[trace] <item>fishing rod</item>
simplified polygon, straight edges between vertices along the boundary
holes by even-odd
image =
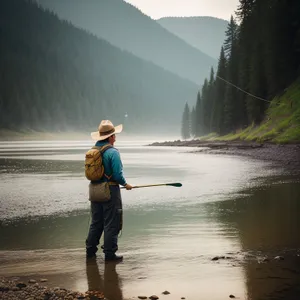
[[[164,183],[162,184],[155,184],[145,185],[141,185],[133,186],[132,189],[141,188],[151,187],[164,186],[180,187],[182,187],[182,184],[180,183]],[[125,189],[125,187],[121,187],[121,189]]]

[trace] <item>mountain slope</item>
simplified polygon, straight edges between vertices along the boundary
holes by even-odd
[[[78,29],[66,22],[62,22],[53,14],[42,10],[29,1],[21,0],[1,0],[0,5],[0,38],[1,44],[0,67],[0,128],[6,128],[15,130],[26,129],[50,130],[85,129],[97,126],[102,118],[109,118],[115,123],[124,122],[124,115],[128,114],[126,129],[134,131],[160,132],[174,126],[179,127],[181,116],[181,110],[187,100],[192,102],[198,87],[194,84],[158,67],[153,64],[140,59],[111,45],[107,42]]]
[[[217,138],[219,140],[241,140],[261,142],[286,143],[300,143],[300,78],[299,78],[281,94],[274,99],[267,110],[265,120],[260,125],[256,126],[253,124],[241,132],[231,134]]]
[[[220,50],[225,38],[225,31],[227,27],[228,22],[224,20],[212,17],[168,17],[166,18],[162,18],[156,21],[169,31],[173,33],[188,43],[193,46],[214,58],[218,58],[220,54]]]
[[[131,5],[121,0],[87,0],[83,1],[79,0],[39,0],[40,4],[45,7],[56,12],[60,18],[70,21],[77,26],[85,29],[99,37],[103,38],[119,48],[127,50],[144,59],[151,61],[160,66],[182,77],[187,78],[197,83],[202,83],[211,66],[216,66],[216,60],[203,53],[185,42],[165,29],[156,22]]]

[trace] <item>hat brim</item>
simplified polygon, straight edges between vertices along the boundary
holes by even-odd
[[[95,132],[92,132],[91,135],[92,139],[96,141],[99,141],[104,140],[111,136],[115,134],[121,133],[123,129],[123,125],[121,124],[119,125],[114,127],[115,131],[109,134],[104,136],[100,136],[100,135],[99,131]]]

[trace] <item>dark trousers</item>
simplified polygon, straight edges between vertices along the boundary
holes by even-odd
[[[97,252],[99,243],[101,236],[104,231],[104,247],[103,251],[106,257],[113,256],[118,249],[118,234],[121,229],[122,211],[122,203],[120,190],[119,186],[110,185],[111,199],[107,202],[91,202],[91,218],[92,218],[89,231],[88,236],[86,240],[86,251],[89,256],[93,255]]]

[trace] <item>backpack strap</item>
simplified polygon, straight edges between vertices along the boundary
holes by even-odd
[[[93,146],[92,149],[96,149],[100,151],[103,156],[103,153],[110,148],[114,147],[113,146],[109,144],[107,144],[101,147],[99,146]]]
[[[100,152],[103,157],[104,152],[110,148],[114,148],[113,147],[111,144],[107,144],[101,147],[99,146],[93,146],[92,149],[96,149],[100,151]],[[112,176],[113,175],[109,176],[104,173],[103,176],[106,177],[107,180],[109,181],[111,178]]]

